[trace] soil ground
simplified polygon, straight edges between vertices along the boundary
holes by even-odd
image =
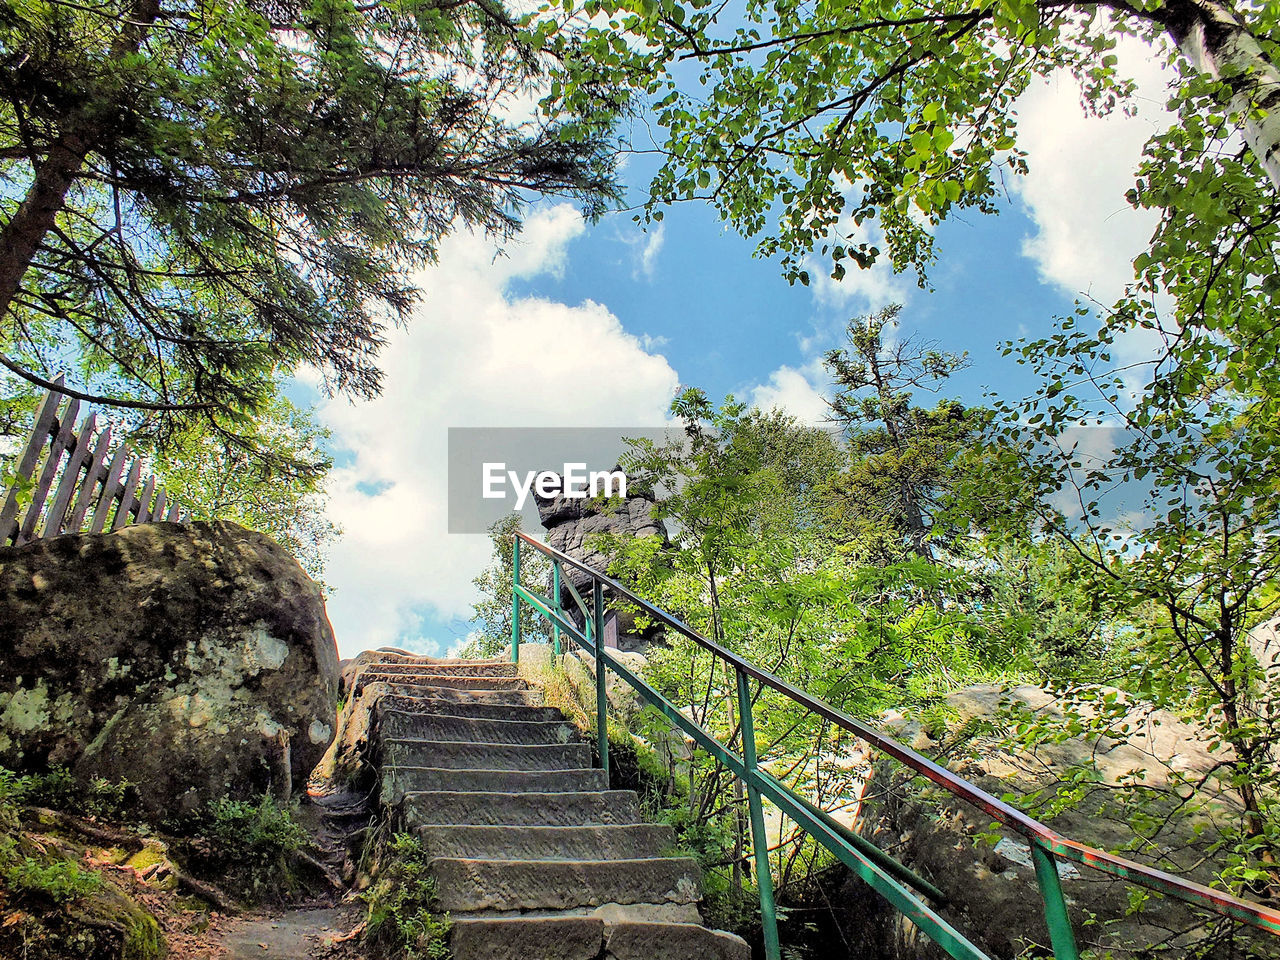
[[[215,948],[221,950],[220,960],[311,960],[325,955],[335,939],[354,927],[360,920],[359,906],[307,906],[274,911],[268,913],[230,918],[218,925]]]

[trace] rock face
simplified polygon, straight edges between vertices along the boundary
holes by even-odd
[[[0,764],[21,771],[64,765],[78,778],[127,779],[139,785],[142,802],[157,813],[190,811],[220,796],[246,797],[269,790],[283,796],[302,785],[332,739],[338,690],[338,655],[319,589],[285,550],[263,535],[226,522],[137,524],[113,533],[67,535],[0,551]]]
[[[591,538],[600,534],[610,534],[621,537],[660,537],[664,545],[670,541],[663,521],[653,516],[654,498],[646,493],[637,493],[620,500],[615,500],[601,507],[586,499],[569,499],[559,494],[550,498],[541,497],[534,490],[541,523],[547,531],[547,544],[598,570],[606,572],[614,556],[597,548]],[[618,620],[618,647],[623,650],[643,650],[655,635],[654,629],[641,633],[636,631],[633,616],[621,611]],[[589,577],[575,569],[567,568],[562,572],[588,601]],[[561,605],[576,614],[578,610],[566,586],[562,590]]]
[[[1140,782],[1150,841],[1121,855],[1205,885],[1213,879],[1211,865],[1223,858],[1210,850],[1220,827],[1239,820],[1232,796],[1220,793],[1200,814],[1190,814],[1176,795],[1183,778],[1199,781],[1221,758],[1208,752],[1194,730],[1163,710],[1130,715],[1127,742],[1080,735],[1011,755],[981,722],[996,714],[1003,699],[1012,699],[1026,708],[1061,720],[1062,713],[1047,693],[1037,687],[1019,686],[1007,691],[996,685],[977,685],[949,694],[946,705],[958,714],[945,732],[889,718],[888,731],[926,755],[949,757],[948,766],[995,797],[1044,790],[1050,798],[1073,769],[1089,771],[1077,785],[1085,798],[1060,813],[1038,817],[1063,836],[1109,851],[1134,839],[1134,830],[1116,802],[1118,784]],[[882,762],[876,766],[858,824],[859,832],[940,887],[951,900],[941,913],[993,958],[1013,960],[1031,944],[1049,944],[1029,846],[1007,830],[995,846],[975,838],[992,824],[992,817],[934,787],[907,786],[899,765]],[[1127,916],[1129,885],[1087,867],[1060,863],[1059,870],[1079,946],[1110,950],[1113,957],[1146,956],[1141,947],[1166,940],[1167,956],[1197,955],[1205,944],[1180,933],[1194,926],[1194,913],[1178,901],[1151,899],[1136,915]],[[942,958],[946,955],[858,879],[849,879],[841,898],[869,955],[893,960]],[[1228,923],[1238,938],[1233,945],[1207,949],[1205,956],[1277,957],[1277,939]]]

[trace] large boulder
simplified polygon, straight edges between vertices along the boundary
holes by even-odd
[[[663,520],[654,516],[655,499],[649,492],[632,492],[627,498],[613,498],[602,502],[593,499],[567,498],[558,493],[551,497],[540,497],[535,488],[534,493],[541,522],[547,532],[547,544],[596,570],[607,572],[614,556],[600,545],[602,533],[624,538],[643,537],[658,537],[664,545],[670,542]],[[625,651],[643,651],[659,632],[659,628],[651,627],[643,631],[637,629],[634,616],[626,611],[619,611],[616,632],[618,648]],[[590,577],[577,569],[565,566],[563,575],[589,603]],[[580,625],[583,620],[568,588],[563,586],[561,604]]]
[[[946,721],[910,722],[899,716],[886,717],[887,730],[919,751],[942,761],[964,778],[996,796],[1024,797],[1045,803],[1038,816],[1060,834],[1202,884],[1212,883],[1223,856],[1214,849],[1224,830],[1239,822],[1241,810],[1231,792],[1210,789],[1212,772],[1223,757],[1209,751],[1198,731],[1169,712],[1135,707],[1109,725],[1115,737],[1082,732],[1051,695],[1038,687],[985,684],[954,691],[946,699]],[[998,831],[998,842],[981,839],[993,824],[991,816],[932,785],[910,780],[898,764],[883,760],[875,765],[857,823],[859,832],[933,882],[950,898],[942,913],[992,958],[1009,960],[1045,949],[1049,939],[1029,845],[1010,831]],[[1087,867],[1060,862],[1062,885],[1079,944],[1115,958],[1156,955],[1280,957],[1276,939],[1227,923],[1217,933],[1238,938],[1214,945],[1195,924],[1195,912],[1179,901],[1156,897],[1131,909],[1130,893],[1138,888]],[[946,955],[858,879],[849,878],[842,898],[856,934],[872,954],[890,960],[932,960]],[[1011,750],[1000,715],[1043,716],[1062,733],[1055,741]],[[1056,804],[1061,790],[1077,796],[1076,803]],[[1191,784],[1201,784],[1196,803],[1187,801]],[[1146,841],[1135,841],[1136,829],[1146,832]],[[1091,711],[1084,705],[1085,729]]]
[[[338,693],[338,654],[319,588],[284,549],[264,535],[224,522],[137,524],[109,534],[74,534],[0,550],[0,764],[24,772],[64,765],[78,778],[128,779],[138,785],[142,802],[154,812],[189,812],[220,796],[247,797],[269,791],[284,797],[303,784],[332,739]]]

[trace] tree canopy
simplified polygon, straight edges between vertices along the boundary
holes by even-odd
[[[572,195],[596,215],[612,195],[612,161],[598,124],[588,133],[578,111],[549,124],[520,109],[548,65],[540,51],[544,37],[490,0],[444,3],[437,0],[247,0],[94,0],[6,1],[0,5],[0,322],[0,365],[37,386],[68,369],[67,390],[120,406],[160,410],[171,421],[196,412],[234,440],[241,420],[269,402],[279,378],[305,363],[322,371],[328,387],[362,397],[376,393],[381,379],[375,356],[387,324],[404,321],[419,295],[410,274],[435,258],[441,238],[454,229],[474,228],[504,237],[518,228],[522,202],[541,193]],[[593,117],[609,110],[607,97],[578,101]]]
[[[1149,248],[1135,263],[1134,283],[1117,302],[1098,305],[1114,328],[1156,327],[1168,336],[1168,361],[1154,374],[1181,396],[1226,385],[1251,396],[1280,397],[1273,359],[1280,351],[1280,272],[1275,268],[1280,240],[1280,2],[1256,0],[1230,6],[1211,0],[1148,0],[1096,4],[1063,0],[876,0],[814,4],[788,0],[582,0],[546,11],[560,20],[583,14],[577,35],[557,34],[572,67],[565,85],[569,102],[588,96],[603,76],[634,91],[656,120],[660,167],[651,186],[647,215],[659,220],[667,203],[704,199],[743,235],[760,236],[759,254],[778,258],[788,278],[807,284],[810,269],[828,269],[834,278],[886,258],[896,270],[918,270],[923,282],[935,257],[935,226],[966,211],[997,212],[1008,180],[1033,164],[1019,140],[1017,100],[1035,79],[1063,69],[1081,80],[1085,109],[1101,113],[1131,107],[1134,87],[1115,51],[1122,37],[1147,42],[1152,56],[1169,61],[1176,77],[1167,102],[1174,120],[1135,158],[1130,204],[1161,214]]]

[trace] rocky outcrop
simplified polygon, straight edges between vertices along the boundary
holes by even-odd
[[[127,527],[113,533],[67,535],[0,551],[0,764],[20,771],[65,766],[78,778],[127,779],[139,785],[142,803],[155,812],[191,811],[220,796],[247,797],[269,790],[284,796],[302,785],[332,739],[338,691],[338,657],[320,590],[284,549],[263,535],[226,522],[158,523]]]
[[[646,492],[634,492],[625,499],[616,498],[602,503],[589,499],[570,499],[558,494],[549,498],[541,496],[534,490],[541,523],[547,532],[547,544],[594,569],[606,572],[614,556],[598,544],[599,535],[604,534],[627,538],[638,537],[659,537],[664,545],[669,542],[668,533],[662,520],[654,516],[655,499]],[[634,615],[618,610],[617,632],[618,646],[620,650],[643,650],[657,633],[656,627],[641,631],[636,628]],[[591,578],[576,569],[565,568],[564,575],[587,600]],[[561,604],[573,615],[577,614],[577,608],[566,586],[562,589]]]
[[[1036,815],[1062,835],[1106,850],[1119,850],[1134,841],[1135,826],[1145,831],[1149,840],[1121,855],[1203,884],[1213,881],[1214,844],[1224,826],[1239,820],[1239,811],[1228,792],[1206,797],[1207,806],[1197,812],[1178,795],[1190,792],[1183,784],[1204,779],[1222,758],[1209,752],[1194,729],[1166,711],[1137,711],[1116,721],[1130,731],[1123,740],[1083,735],[1071,736],[1062,710],[1046,691],[1030,686],[976,685],[948,695],[946,729],[887,717],[890,732],[922,753],[942,759],[957,773],[994,795],[1055,797],[1059,787],[1077,792],[1081,800],[1058,811],[1052,806]],[[898,764],[877,763],[858,822],[858,831],[937,885],[950,899],[942,914],[996,960],[1023,956],[1031,944],[1049,944],[1029,846],[1007,830],[994,845],[977,837],[992,825],[992,817],[935,787],[909,783]],[[1063,888],[1081,948],[1091,947],[1117,958],[1148,955],[1141,950],[1164,941],[1164,956],[1194,956],[1203,932],[1182,933],[1195,926],[1193,911],[1175,900],[1153,898],[1130,916],[1129,886],[1093,869],[1060,863]],[[946,956],[858,879],[849,879],[841,897],[869,954],[889,960]],[[1008,700],[1021,709],[1046,715],[1064,734],[1061,741],[1011,752],[990,722]],[[1235,945],[1206,950],[1205,956],[1279,956],[1272,938],[1235,926]],[[1140,797],[1143,823],[1132,823],[1120,799]]]

